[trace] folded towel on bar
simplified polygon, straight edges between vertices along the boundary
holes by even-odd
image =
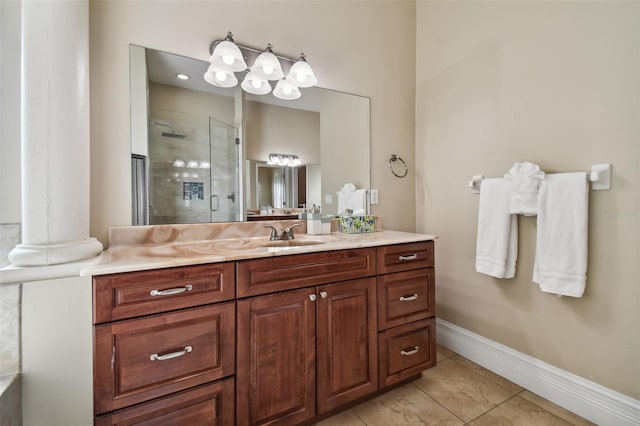
[[[476,256],[476,271],[485,274],[498,278],[514,278],[517,253],[517,216],[508,213],[510,184],[505,178],[489,178],[482,180],[481,187],[479,205]]]
[[[586,285],[587,255],[588,247],[588,196],[589,188],[586,173],[565,173],[548,175],[541,183],[538,198],[537,237],[533,281],[539,285],[542,291],[566,296],[581,297]]]
[[[504,177],[511,183],[511,187],[509,205],[509,213],[514,214],[523,214],[527,216],[535,216],[537,213],[537,206],[538,190],[540,181],[545,178],[545,173],[541,171],[538,165],[528,162],[522,163],[515,163],[509,171]]]

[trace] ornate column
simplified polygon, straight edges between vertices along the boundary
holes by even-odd
[[[89,238],[89,119],[89,4],[88,0],[70,1],[40,1],[24,0],[22,6],[22,119],[21,128],[22,150],[22,243],[16,246],[9,255],[10,263],[20,266],[38,266],[68,263],[92,257],[101,252],[102,244],[94,238]]]

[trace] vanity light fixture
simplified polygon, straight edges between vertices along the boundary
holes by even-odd
[[[297,99],[301,97],[301,93],[297,86],[291,83],[287,79],[283,79],[278,81],[274,90],[273,93],[277,98],[285,100],[292,100]]]
[[[302,162],[297,155],[281,154],[277,154],[273,153],[269,155],[267,162],[268,165],[295,167],[301,166]]]
[[[213,66],[229,72],[238,72],[246,70],[247,66],[241,51],[234,41],[232,33],[229,31],[225,39],[220,41],[212,52],[209,61]]]
[[[211,55],[209,59],[210,65],[203,78],[210,84],[220,87],[235,87],[239,81],[235,74],[246,71],[241,86],[244,91],[257,95],[269,94],[272,90],[272,84],[268,81],[278,81],[272,93],[278,98],[287,100],[298,99],[301,95],[299,88],[311,87],[317,84],[317,79],[311,67],[307,62],[305,53],[301,53],[297,60],[273,54],[273,46],[269,43],[264,51],[234,43],[232,32],[228,32],[227,37],[223,40],[217,40],[211,43],[210,48]],[[289,68],[286,77],[282,65]],[[247,62],[252,63],[251,67],[247,67]]]
[[[317,79],[310,65],[307,63],[305,54],[302,52],[298,60],[298,61],[293,64],[287,76],[287,81],[299,87],[305,88],[314,86],[317,82]]]

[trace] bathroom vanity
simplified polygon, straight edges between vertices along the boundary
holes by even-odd
[[[216,238],[194,241],[178,241],[186,224],[161,229],[163,242],[148,243],[138,244],[112,246],[89,272],[93,277],[94,313],[94,412],[96,425],[129,424],[217,424],[222,425],[301,424],[323,418],[414,378],[436,363],[435,321],[434,242],[432,236],[389,231],[357,235],[296,236],[297,241],[286,244],[261,238]]]

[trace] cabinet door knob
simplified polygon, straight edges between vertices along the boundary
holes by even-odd
[[[327,292],[324,291],[320,292],[321,299],[322,298],[327,298],[328,295]]]
[[[309,294],[309,299],[312,301],[316,301],[317,297],[316,294],[311,294],[310,296]]]

